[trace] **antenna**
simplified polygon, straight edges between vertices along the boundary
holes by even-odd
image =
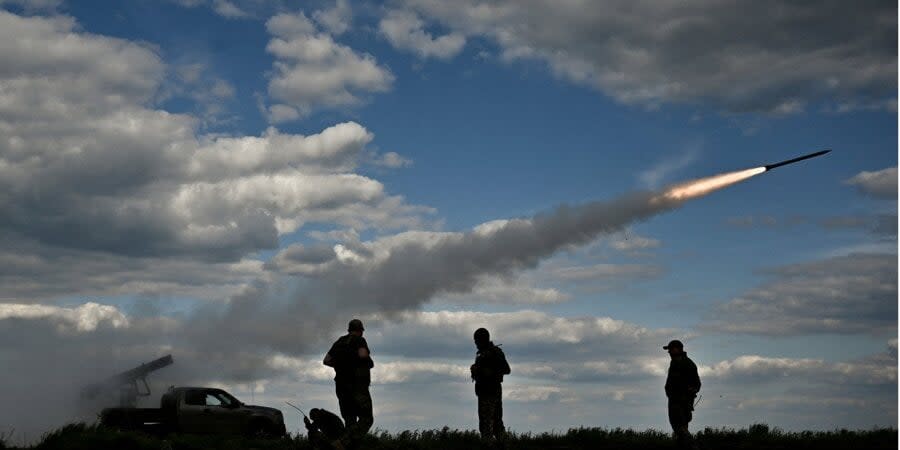
[[[289,402],[285,401],[286,405],[287,404],[298,411],[302,414],[304,418],[309,419],[307,415],[303,412],[303,410],[293,404]]]

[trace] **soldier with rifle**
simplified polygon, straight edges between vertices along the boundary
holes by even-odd
[[[697,448],[692,436],[688,429],[688,425],[692,418],[692,412],[694,408],[694,401],[701,386],[696,364],[687,355],[684,351],[682,342],[678,340],[671,340],[663,349],[668,351],[671,361],[665,386],[665,392],[668,399],[668,417],[673,430],[673,434],[680,447],[691,449]]]

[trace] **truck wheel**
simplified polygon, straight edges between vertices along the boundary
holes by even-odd
[[[248,430],[248,436],[254,438],[272,438],[277,437],[277,433],[274,426],[267,421],[263,420],[258,420],[251,423]]]
[[[103,425],[112,428],[127,429],[129,425],[129,421],[124,413],[117,411],[106,414],[101,420],[101,425]]]

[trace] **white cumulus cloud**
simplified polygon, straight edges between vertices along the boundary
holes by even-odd
[[[831,1],[809,4],[743,0],[735,2],[680,2],[663,5],[651,0],[629,1],[617,0],[598,2],[538,0],[502,0],[487,3],[480,1],[403,0],[405,14],[419,16],[447,27],[452,33],[489,39],[498,45],[503,61],[535,61],[545,64],[556,77],[596,89],[623,103],[654,107],[664,103],[706,103],[729,112],[762,112],[772,114],[788,114],[802,111],[806,104],[822,100],[832,104],[873,103],[896,97],[897,49],[896,45],[897,23],[896,5],[888,2],[854,3]],[[412,42],[417,27],[397,26],[398,35]]]
[[[897,199],[898,173],[896,166],[876,171],[863,171],[845,181],[846,184],[856,186],[859,191],[877,198]]]
[[[378,64],[372,55],[357,52],[347,46],[337,43],[329,34],[317,32],[315,25],[302,13],[292,14],[280,14],[269,19],[266,24],[267,30],[274,36],[267,46],[267,51],[276,57],[273,76],[269,83],[268,91],[272,99],[294,109],[299,116],[307,115],[315,109],[357,105],[363,102],[366,94],[388,91],[395,79],[387,68]],[[282,120],[292,115],[281,112],[276,117]]]
[[[440,59],[449,59],[458,54],[464,47],[466,40],[463,34],[453,32],[437,37],[425,31],[425,23],[414,13],[409,11],[391,10],[381,20],[379,24],[379,30],[395,48],[411,51],[423,58],[434,57]]]

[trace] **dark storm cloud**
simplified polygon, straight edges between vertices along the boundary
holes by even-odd
[[[729,112],[760,112],[783,114],[801,111],[807,104],[822,100],[839,104],[863,104],[896,98],[897,3],[874,0],[857,2],[834,1],[804,2],[733,0],[702,0],[661,4],[654,1],[615,0],[600,2],[559,2],[547,0],[480,2],[474,0],[448,3],[437,0],[406,0],[397,2],[427,18],[469,36],[485,36],[497,43],[502,60],[538,60],[546,63],[555,75],[597,89],[624,103],[653,106],[663,103],[708,103]]]

